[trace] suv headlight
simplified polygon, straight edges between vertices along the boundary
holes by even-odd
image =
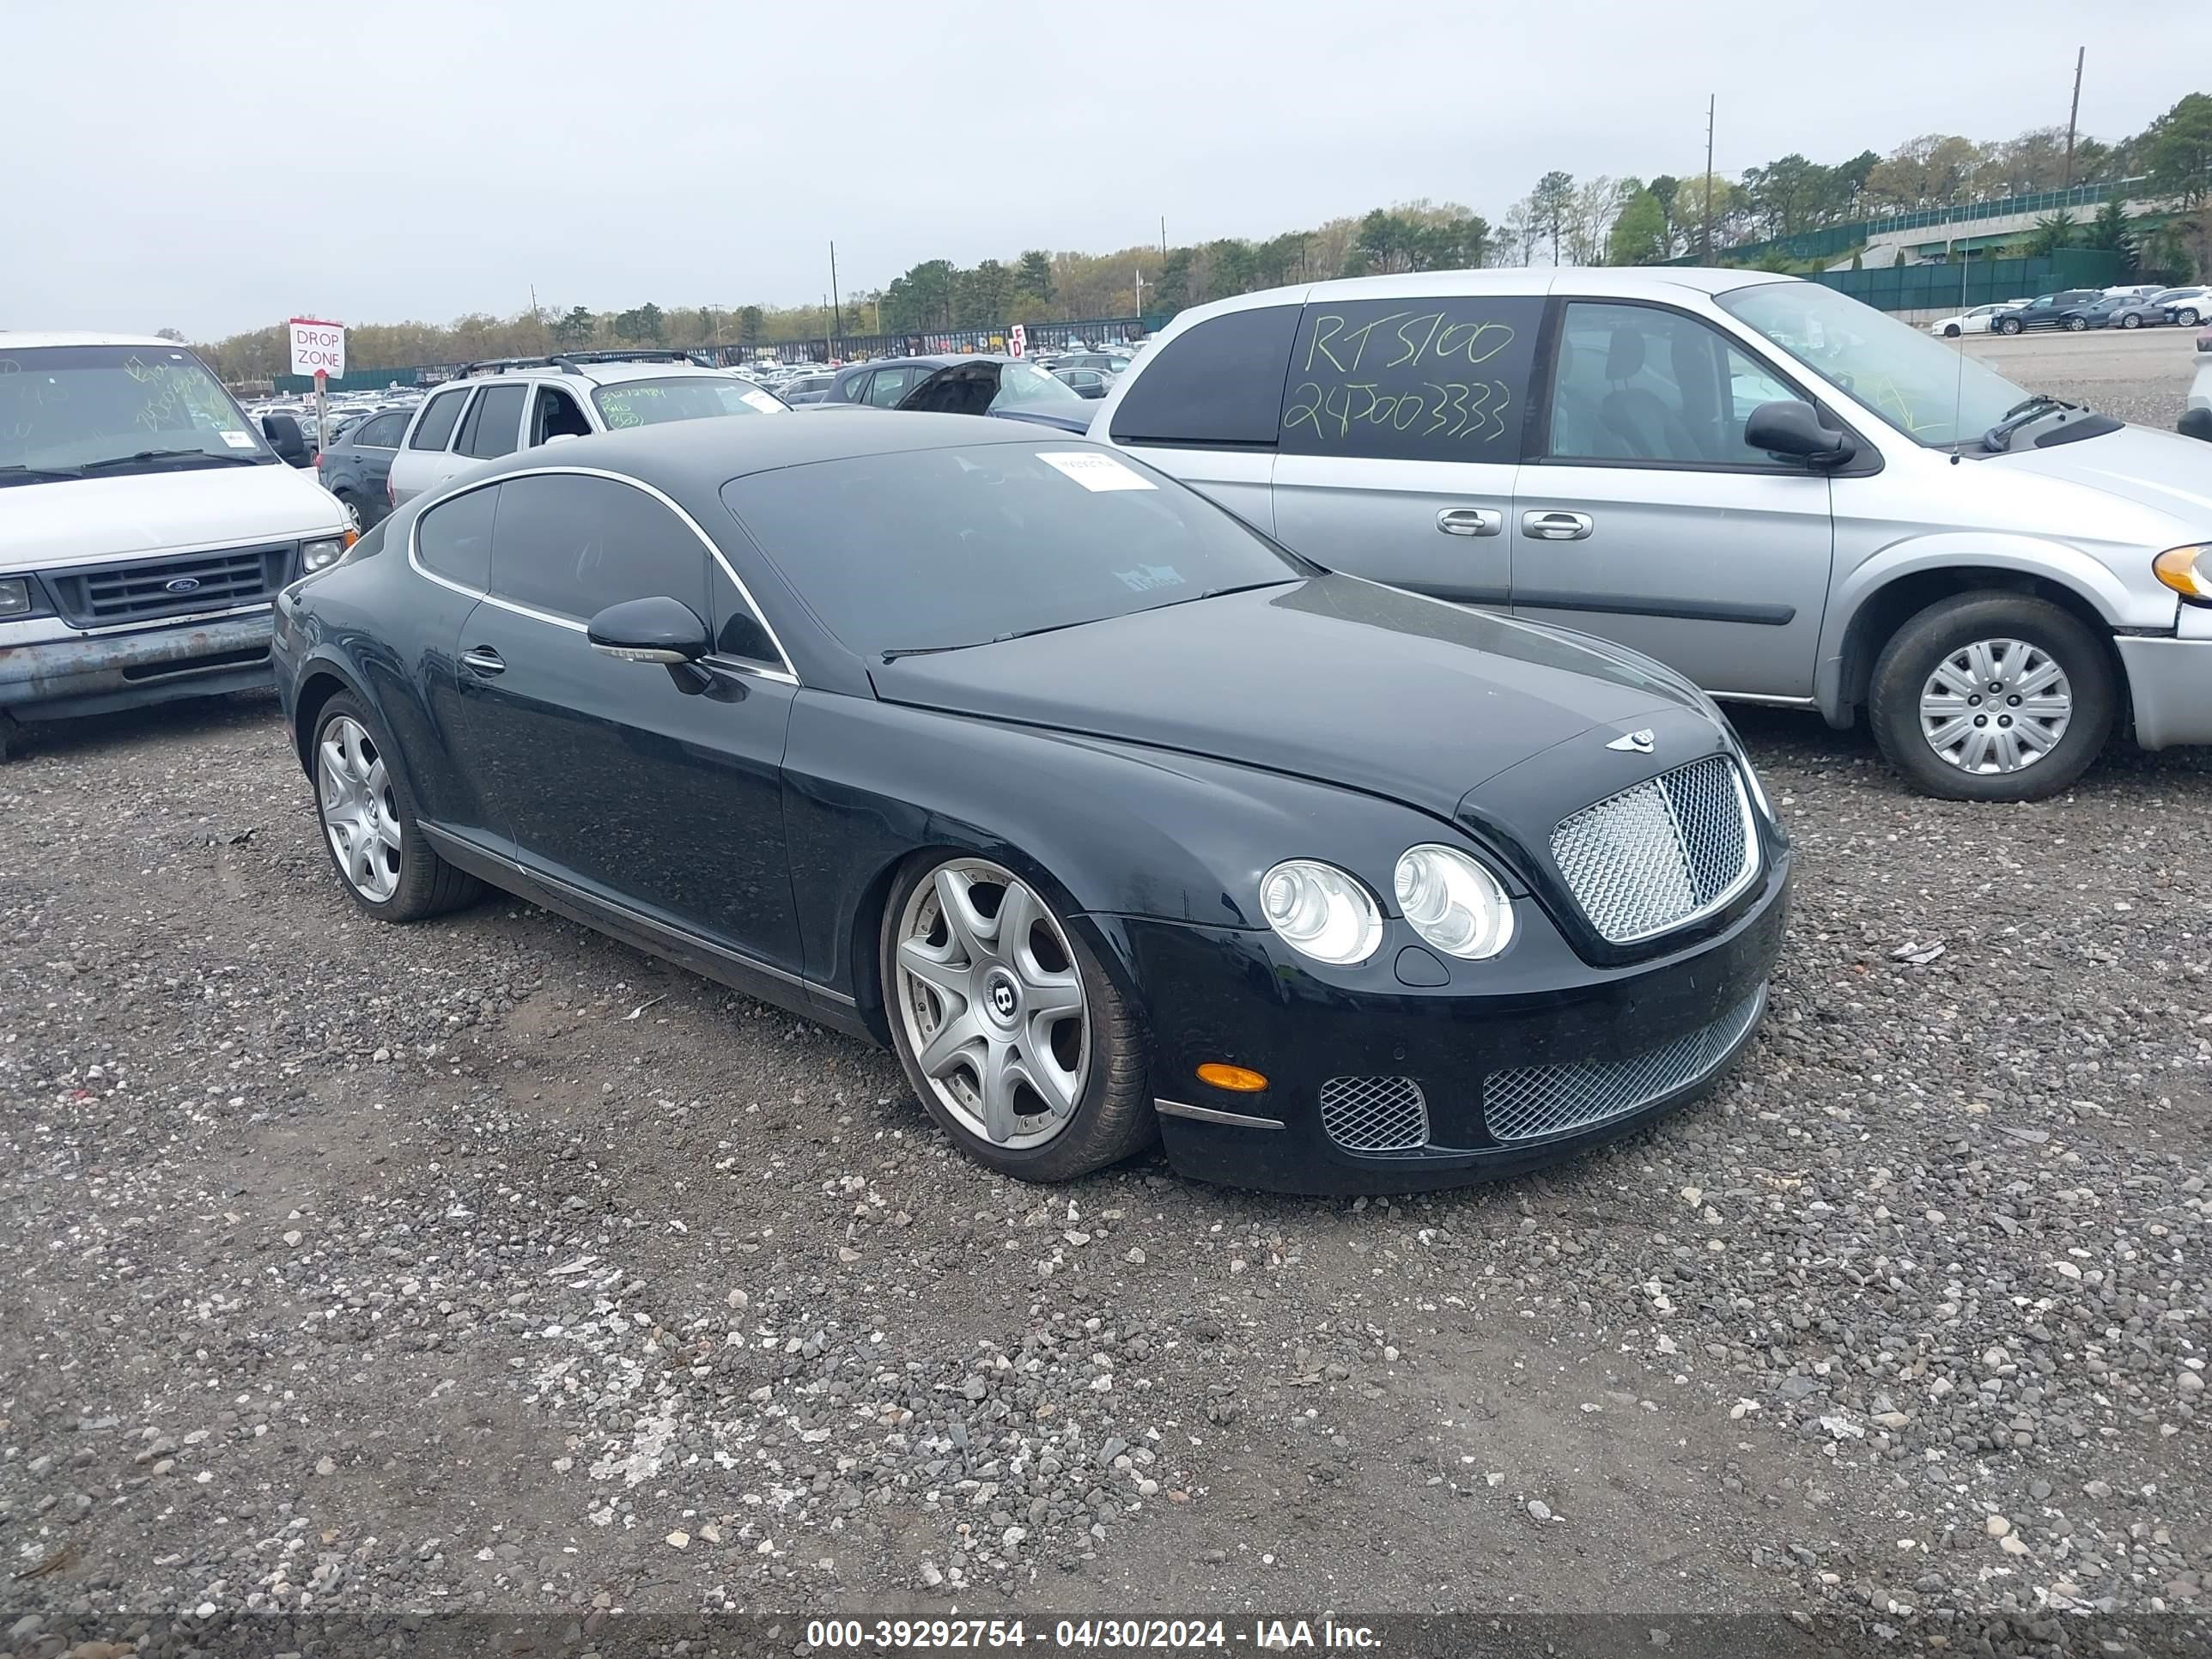
[[[1469,961],[1497,956],[1510,942],[1516,927],[1511,903],[1498,879],[1476,860],[1455,849],[1437,844],[1421,844],[1408,849],[1397,862],[1395,876],[1395,894],[1406,921],[1425,942],[1448,955]]]
[[[1382,917],[1374,898],[1357,878],[1331,865],[1310,860],[1291,860],[1278,864],[1267,872],[1261,884],[1261,908],[1268,924],[1279,938],[1302,953],[1332,965],[1352,965],[1371,957],[1382,937]]]
[[[309,540],[301,544],[301,562],[303,572],[310,574],[325,569],[337,563],[355,538],[349,532],[345,537]]]
[[[0,578],[0,618],[11,618],[27,616],[33,607],[27,578]]]
[[[2191,604],[2212,606],[2212,544],[2179,546],[2158,554],[2153,561],[2153,571],[2158,580]]]

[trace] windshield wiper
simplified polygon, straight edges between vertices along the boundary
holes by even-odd
[[[2009,439],[2015,431],[2047,413],[2080,409],[2081,405],[2045,394],[2034,394],[2009,408],[2002,420],[1984,434],[1981,441],[1984,448],[1993,452],[2001,452],[2008,447]]]
[[[0,483],[36,482],[81,478],[83,475],[82,469],[71,467],[37,467],[12,464],[0,467]]]
[[[890,648],[879,653],[881,660],[886,664],[904,658],[960,651],[1036,635],[1083,625],[1097,619],[1086,617],[1060,623],[1006,632],[987,640],[955,644],[927,647]]]
[[[142,450],[126,456],[105,458],[83,463],[80,473],[150,461],[189,459],[220,465],[258,465],[254,457],[244,454],[217,453],[198,449],[172,449]]]

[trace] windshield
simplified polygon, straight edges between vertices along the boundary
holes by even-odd
[[[195,465],[277,462],[246,416],[196,356],[183,348],[83,345],[9,349],[0,344],[0,483],[36,481],[53,472],[73,477],[89,467],[106,476]]]
[[[1722,308],[1813,372],[1850,395],[1899,431],[1931,447],[1973,441],[2002,422],[2028,396],[2021,388],[1948,344],[1823,285],[1801,281],[1780,281],[1738,289],[1715,296]]]
[[[707,417],[785,412],[786,405],[765,390],[737,379],[702,375],[628,381],[599,386],[592,397],[609,429],[613,429]]]
[[[863,656],[954,647],[1123,615],[1200,598],[1218,590],[1299,580],[1310,571],[1207,500],[1138,464],[1100,448],[1014,442],[856,457],[775,470],[733,480],[721,492],[726,503],[824,627]]]
[[[1065,383],[1024,362],[1010,361],[1001,366],[998,394],[992,399],[992,405],[1081,402]]]

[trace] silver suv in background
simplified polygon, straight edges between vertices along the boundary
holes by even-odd
[[[2026,391],[1944,343],[1821,285],[1754,272],[1668,268],[1443,272],[1356,279],[1256,293],[1183,313],[1110,392],[1089,432],[1208,493],[1280,541],[1324,565],[1433,597],[1606,636],[1674,665],[1717,697],[1816,709],[1840,729],[1865,714],[1885,755],[1923,792],[1955,799],[2021,801],[2063,790],[2124,726],[2144,749],[2212,742],[2212,468],[2203,446]]]
[[[784,402],[756,383],[726,370],[701,366],[683,352],[605,351],[564,354],[542,358],[502,359],[476,364],[422,400],[392,459],[386,484],[387,504],[394,507],[445,484],[480,463],[559,439],[674,420],[788,412]]]

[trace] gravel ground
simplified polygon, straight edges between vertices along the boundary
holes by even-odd
[[[1628,1140],[1534,1178],[1401,1202],[1292,1200],[1188,1184],[1149,1161],[1060,1189],[1010,1183],[955,1156],[880,1054],[507,900],[409,930],[362,921],[341,897],[270,698],[242,697],[46,729],[0,782],[0,1655],[278,1651],[248,1613],[494,1615],[545,1632],[530,1650],[613,1652],[640,1613],[749,1615],[713,1628],[719,1651],[793,1651],[806,1614],[1634,1613],[1624,1624],[1484,1626],[1486,1644],[1579,1651],[2189,1651],[2212,1571],[2205,1380],[2212,1252],[2212,909],[2191,860],[2212,822],[2212,762],[2121,755],[2052,803],[1988,810],[1905,795],[1862,737],[1753,711],[1741,723],[1801,855],[1794,926],[1764,1031],[1716,1095]]]
[[[2195,329],[2160,327],[2131,331],[2040,332],[2014,337],[1976,336],[1965,339],[1966,353],[2025,387],[2077,401],[2123,419],[2172,431],[2179,419],[2196,368]]]

